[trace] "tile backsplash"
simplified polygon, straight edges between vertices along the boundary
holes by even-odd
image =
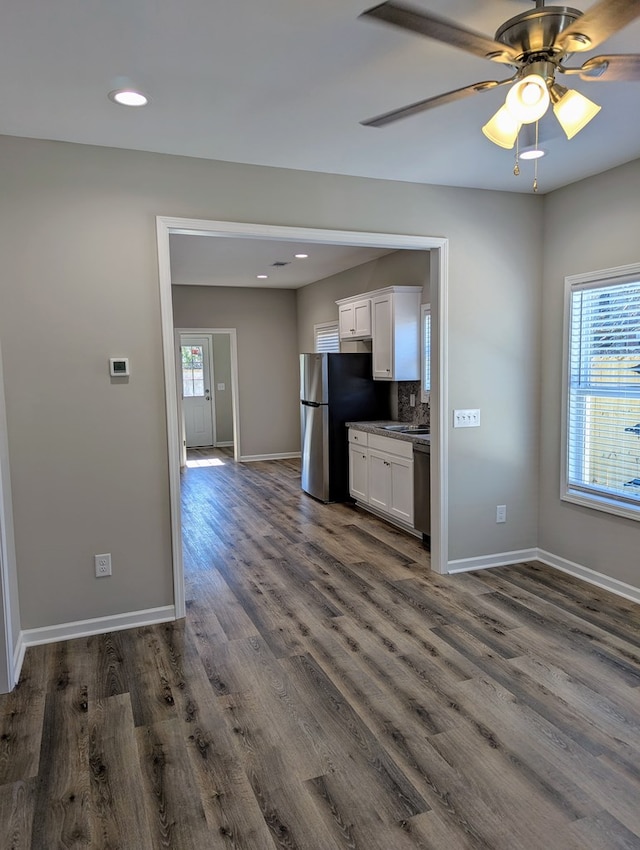
[[[425,403],[420,403],[420,398],[421,386],[420,381],[397,382],[397,420],[401,422],[407,422],[413,425],[430,426],[430,405]],[[415,407],[410,406],[410,395],[415,393],[416,403]]]

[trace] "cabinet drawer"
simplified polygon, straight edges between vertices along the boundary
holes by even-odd
[[[368,434],[369,439],[368,446],[379,451],[394,455],[408,459],[413,459],[413,443],[409,441],[400,440],[382,436],[375,434]]]
[[[357,444],[357,445],[366,447],[368,444],[368,438],[374,435],[369,435],[367,432],[354,429],[350,427],[349,432],[349,443]]]

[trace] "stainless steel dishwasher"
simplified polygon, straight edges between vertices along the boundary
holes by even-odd
[[[422,533],[423,544],[430,550],[430,535],[431,527],[430,518],[431,510],[430,487],[430,441],[415,440],[413,445],[414,459],[414,527]]]

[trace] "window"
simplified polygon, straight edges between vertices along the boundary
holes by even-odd
[[[566,388],[565,399],[566,423],[563,448],[565,457],[562,498],[640,520],[640,265],[567,279],[568,319],[566,350]]]
[[[183,398],[197,397],[204,397],[203,347],[199,345],[181,345],[181,352],[182,362]]]
[[[331,352],[340,352],[339,337],[339,329],[338,322],[332,322],[314,325],[315,353]]]
[[[430,305],[422,305],[421,310],[421,349],[422,353],[421,360],[421,401],[427,404],[430,400],[431,376],[431,316]]]

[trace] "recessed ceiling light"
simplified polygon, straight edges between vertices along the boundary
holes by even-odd
[[[108,97],[114,102],[120,105],[136,107],[144,106],[148,104],[149,100],[147,96],[140,92],[132,89],[119,89],[109,93]]]
[[[308,258],[308,254],[302,253],[297,253],[299,254],[295,254],[295,258],[300,258],[300,259],[304,258]]]
[[[259,279],[268,279],[268,275],[264,274],[260,274],[256,276],[258,280]]]

